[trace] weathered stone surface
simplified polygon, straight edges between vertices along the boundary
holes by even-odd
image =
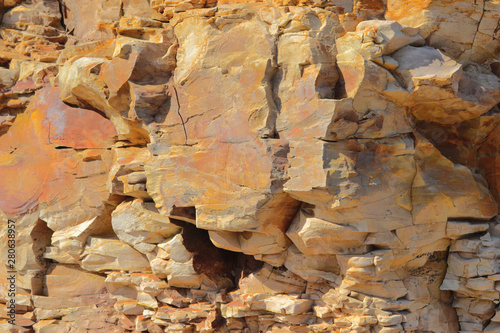
[[[488,182],[489,187],[493,196],[494,196],[498,204],[500,196],[499,169],[498,165],[500,157],[498,148],[500,137],[500,126],[497,125],[493,131],[489,135],[480,148],[478,152],[478,162],[481,172],[484,176]]]
[[[251,140],[244,145],[233,143],[215,143],[207,149],[196,146],[183,146],[173,147],[165,157],[153,157],[152,161],[146,165],[147,185],[153,198],[160,207],[163,214],[169,215],[173,207],[196,207],[196,225],[202,229],[228,231],[232,233],[216,233],[229,244],[227,245],[221,241],[216,242],[231,250],[238,249],[249,254],[282,252],[288,244],[284,234],[292,217],[297,209],[298,203],[286,195],[280,188],[283,181],[287,147],[280,142],[266,142],[259,140]],[[254,170],[262,170],[262,177],[253,177]],[[261,234],[262,238],[255,243],[254,238],[258,239]],[[185,165],[181,170],[177,165]],[[170,192],[169,196],[161,195]],[[207,173],[212,175],[206,178]]]
[[[58,98],[58,88],[45,88],[36,93],[28,111],[17,117],[15,122],[6,134],[1,137],[2,167],[0,186],[3,199],[0,203],[2,210],[8,214],[21,214],[43,203],[50,205],[43,210],[44,219],[54,228],[58,229],[76,220],[85,219],[103,207],[102,201],[106,200],[108,195],[103,187],[111,155],[108,151],[96,148],[105,148],[111,145],[116,134],[113,125],[106,119],[96,113],[89,110],[72,108],[62,103]],[[16,185],[20,179],[17,175],[24,171],[23,179],[26,183],[22,186]],[[73,188],[71,195],[62,195],[61,190],[68,187]],[[58,222],[61,218],[56,215],[65,211],[65,222]],[[56,150],[56,147],[66,147],[82,150],[78,152],[71,149]],[[72,214],[68,214],[67,207],[72,207]],[[76,134],[77,129],[82,129],[81,134]],[[19,150],[17,155],[10,154]]]
[[[107,234],[112,230],[108,219],[95,217],[93,218],[74,226],[67,227],[57,231],[52,234],[51,242],[51,246],[46,249],[43,257],[54,260],[60,263],[68,263],[66,264],[78,263],[81,255],[84,249],[87,238],[91,235]]]
[[[277,295],[271,296],[261,295],[257,295],[252,297],[247,298],[246,301],[250,306],[251,310],[262,310],[275,313],[286,314],[298,315],[308,311],[311,307],[313,302],[311,300],[294,298],[286,295]]]
[[[145,166],[151,195],[164,214],[174,207],[196,207],[197,227],[219,232],[211,232],[212,240],[222,247],[250,254],[272,254],[284,251],[289,244],[284,234],[299,204],[282,192],[281,187],[285,177],[287,143],[279,140],[265,140],[257,138],[273,136],[276,112],[270,87],[272,74],[274,70],[274,39],[263,22],[257,21],[240,22],[236,20],[225,34],[215,30],[205,20],[193,17],[183,21],[174,29],[179,40],[178,66],[174,76],[174,88],[171,103],[174,112],[169,112],[162,124],[156,125],[163,134],[157,137],[151,147],[154,153],[160,155]],[[212,88],[206,91],[198,86],[200,79]],[[191,22],[198,22],[196,35],[192,34]],[[244,81],[244,90],[230,91]],[[238,42],[242,35],[249,39],[244,43]],[[197,122],[184,121],[196,116]],[[261,176],[254,177],[256,169]],[[227,205],[229,198],[235,203]],[[167,179],[179,179],[173,183]],[[172,193],[167,198],[165,192]]]
[[[159,214],[154,205],[154,203],[146,202],[137,199],[133,201],[124,202],[115,209],[112,214],[112,223],[113,229],[119,239],[131,245],[141,252],[150,252],[146,250],[149,244],[158,244],[180,232],[181,228],[176,225],[172,224],[168,218]]]
[[[164,274],[168,281],[170,286],[188,288],[199,288],[202,282],[204,277],[196,272],[193,266],[193,260],[194,254],[188,251],[183,244],[183,239],[181,235],[176,235],[171,240],[159,245],[166,253],[164,259],[169,259],[164,272],[160,272]]]
[[[490,219],[498,213],[494,200],[489,192],[482,183],[477,181],[471,171],[464,166],[455,164],[441,155],[439,151],[426,140],[418,140],[416,154],[417,174],[413,183],[412,195],[413,207],[412,213],[415,224],[443,222],[448,218],[463,218]],[[444,173],[448,174],[445,180],[440,176]]]
[[[109,238],[89,237],[86,245],[82,254],[81,266],[86,270],[98,272],[125,269],[123,270],[138,271],[147,271],[151,270],[148,260],[139,252],[129,245],[115,238]]]
[[[368,233],[366,232],[359,232],[356,228],[346,225],[341,225],[313,217],[302,209],[297,215],[287,231],[287,235],[294,243],[302,253],[309,254],[334,254],[353,253],[357,251],[364,252],[367,250],[363,247]]]
[[[499,7],[498,1],[483,1],[479,2],[469,1],[446,3],[431,0],[426,2],[414,1],[403,2],[392,0],[387,3],[386,19],[396,20],[402,24],[417,28],[422,36],[428,39],[428,43],[435,48],[444,50],[448,54],[457,59],[461,58],[465,61],[483,62],[488,59],[498,57],[498,41],[495,37],[496,21],[498,17]]]
[[[4,263],[0,278],[0,331],[11,331],[6,304],[9,300],[9,225],[16,224],[16,332],[497,332],[499,327],[500,249],[498,162],[500,133],[500,62],[498,34],[499,1],[303,0],[152,0],[30,1],[6,0],[0,3],[0,254]]]
[[[341,280],[339,276],[340,270],[336,257],[334,255],[320,254],[319,255],[313,254],[305,254],[299,251],[295,245],[291,245],[288,249],[286,258],[284,265],[286,268],[308,281],[315,282],[323,280],[338,282]]]
[[[45,286],[44,295],[51,297],[59,297],[57,296],[72,297],[93,294],[101,294],[105,288],[104,282],[105,278],[99,275],[86,272],[75,265],[61,265],[53,264],[48,267],[45,279]]]
[[[449,124],[471,119],[486,113],[500,101],[500,80],[491,73],[481,74],[486,77],[482,79],[476,75],[469,75],[467,70],[463,70],[461,65],[434,48],[425,46],[421,48],[407,46],[391,55],[400,65],[394,70],[403,85],[410,93],[404,101],[404,105],[408,106],[415,117],[420,120],[424,119],[441,123]]]
[[[246,277],[241,279],[239,283],[239,288],[243,294],[265,293],[274,294],[300,294],[305,291],[306,283],[303,279],[288,270],[277,269],[266,263],[262,268]]]
[[[326,142],[318,141],[303,145],[299,142],[291,147],[291,165],[289,172],[290,179],[285,185],[285,191],[298,199],[312,204],[325,211],[326,219],[339,224],[351,225],[361,232],[373,232],[394,230],[411,224],[411,186],[415,171],[413,140],[409,137],[397,138],[398,137],[378,140],[350,140],[335,142]],[[374,166],[381,162],[377,159],[383,159],[388,168],[381,170]]]

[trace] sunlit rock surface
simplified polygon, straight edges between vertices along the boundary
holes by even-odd
[[[6,0],[0,3],[0,262],[0,332],[382,332],[500,332],[500,230],[498,212],[500,200],[500,2],[496,0],[437,1],[367,0],[90,0]],[[8,226],[9,219],[16,225],[16,324],[9,324]]]

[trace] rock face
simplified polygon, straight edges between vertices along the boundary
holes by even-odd
[[[269,0],[150,0],[36,0],[30,1],[6,0],[0,3],[0,253],[0,331],[18,332],[382,332],[500,332],[500,219],[498,215],[500,200],[500,2],[496,0],[459,1]],[[9,230],[15,223],[16,321],[9,323]]]

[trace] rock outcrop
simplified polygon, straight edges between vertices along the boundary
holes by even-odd
[[[0,258],[0,332],[207,332],[500,332],[500,205],[500,0],[437,1],[369,0],[105,0],[78,1],[70,0],[0,1]],[[15,235],[15,265],[10,267],[9,241]],[[7,311],[12,298],[16,302],[14,326]],[[10,295],[12,270],[15,275],[16,297]]]

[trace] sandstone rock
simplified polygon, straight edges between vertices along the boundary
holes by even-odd
[[[499,203],[500,194],[498,178],[498,159],[499,159],[497,146],[498,148],[498,140],[500,140],[500,127],[497,125],[493,131],[491,132],[486,140],[482,145],[478,152],[478,162],[480,169],[487,180],[492,194]]]
[[[82,270],[77,265],[58,265],[52,264],[48,270],[45,279],[44,294],[50,297],[56,297],[61,296],[66,297],[70,297],[93,294],[101,294],[105,288],[104,283],[105,278],[96,274],[89,273]]]
[[[257,295],[255,296],[251,296],[246,299],[246,302],[250,304],[250,308],[254,310],[263,310],[275,313],[288,314],[298,315],[308,311],[311,307],[313,302],[310,300],[293,298],[289,296],[285,295],[276,295],[272,296],[262,295]]]
[[[382,53],[386,55],[390,54],[407,45],[420,46],[426,45],[424,39],[418,34],[418,30],[403,26],[396,21],[367,20],[358,24],[356,28],[356,34],[363,33],[363,39],[362,43],[371,44],[378,44],[382,49]],[[369,49],[369,46],[363,46],[359,49]]]
[[[194,270],[192,258],[184,262],[169,261],[165,270],[165,273],[168,280],[170,286],[185,288],[199,288],[203,281],[203,276],[199,274]]]
[[[438,159],[434,165],[427,163],[433,160],[430,156],[436,154],[440,155],[436,148],[425,141],[418,140],[416,149],[417,175],[413,183],[412,195],[413,207],[413,219],[416,224],[438,222],[443,222],[448,218],[465,218],[488,219],[495,215],[496,211],[494,203],[490,193],[485,189],[483,185],[475,180],[470,170],[465,167],[458,165],[454,165],[449,160],[442,158]],[[438,179],[441,172],[447,172],[447,178],[440,184],[430,179]],[[445,209],[435,209],[439,206],[449,208]],[[456,186],[456,190],[451,190],[453,186]],[[471,185],[463,187],[466,183]],[[439,190],[447,188],[442,192]],[[433,200],[429,200],[432,196]]]
[[[89,2],[84,5],[70,1],[64,1],[63,6],[63,12],[66,29],[71,32],[80,40],[96,40],[110,36],[109,24],[114,20],[120,20],[120,6],[118,2],[106,2],[107,8],[99,1],[93,1]],[[149,4],[146,1],[136,0],[122,2],[123,15],[132,15],[142,17],[146,19],[149,18],[159,19],[162,17],[150,8]],[[105,28],[108,23],[108,29]]]
[[[479,232],[485,231],[489,229],[489,225],[485,223],[477,224],[466,222],[452,221],[448,221],[447,225],[446,232],[447,237],[454,239],[458,237]]]
[[[0,87],[3,88],[9,88],[11,87],[17,82],[19,74],[17,71],[3,68],[1,68],[0,71]]]
[[[157,313],[155,318],[160,319],[168,320],[174,323],[180,323],[178,322],[187,323],[195,319],[207,318],[209,314],[209,311],[213,309],[210,304],[205,304],[201,303],[187,308],[182,309],[178,309],[166,306],[159,309]]]
[[[470,60],[481,62],[490,57],[499,56],[492,52],[497,44],[491,37],[492,20],[494,21],[498,12],[498,3],[486,1],[478,3],[470,1],[446,5],[438,1],[430,1],[425,4],[415,1],[408,2],[388,1],[387,6],[386,19],[396,20],[402,24],[417,28],[422,36],[428,39],[431,46],[444,50],[454,58],[462,57],[464,61]]]
[[[489,60],[487,59],[497,57],[496,51],[497,53],[498,42],[491,34],[492,29],[496,29],[495,23],[499,16],[499,3],[495,1],[484,1],[482,15],[477,27],[477,31],[473,41],[472,47],[470,50],[466,50],[461,56],[461,62],[470,61],[480,63],[482,63]],[[495,30],[493,30],[493,36],[495,36]]]
[[[446,126],[433,122],[417,122],[416,126],[419,132],[429,140],[446,158],[450,159],[453,163],[465,165],[472,170],[482,168],[479,164],[479,156],[478,152],[486,138],[490,138],[498,123],[499,118],[496,115],[490,116],[491,110],[486,115],[467,121]]]
[[[82,256],[81,265],[84,269],[98,272],[125,269],[123,270],[140,271],[148,271],[151,269],[148,261],[144,256],[129,245],[115,238],[107,238],[89,237]]]
[[[337,254],[350,253],[358,251],[365,252],[366,250],[363,246],[368,233],[359,232],[354,227],[340,225],[313,217],[302,210],[301,209],[288,229],[287,234],[302,253],[309,254]]]
[[[272,122],[276,115],[270,87],[274,53],[273,39],[262,22],[254,21],[232,24],[224,33],[216,31],[204,20],[199,21],[197,37],[191,34],[189,23],[198,18],[187,18],[175,27],[180,46],[178,66],[173,77],[176,87],[173,93],[171,105],[176,107],[178,114],[169,112],[162,124],[157,126],[164,134],[156,138],[152,151],[162,156],[155,157],[146,165],[147,185],[153,198],[164,214],[174,207],[196,207],[196,225],[201,228],[226,232],[211,232],[212,239],[220,246],[250,254],[271,254],[283,252],[289,244],[284,233],[299,204],[282,192],[281,185],[284,180],[285,158],[288,147],[284,141],[256,139],[257,136],[266,137],[272,136],[274,131]],[[199,90],[196,83],[201,76],[215,84],[210,91]],[[251,39],[262,38],[257,49],[249,46],[253,43],[232,43],[244,35]],[[244,91],[229,92],[241,78],[250,80]],[[238,199],[238,211],[224,204],[229,197]],[[217,130],[230,119],[234,121],[228,131],[222,132]],[[272,177],[253,177],[254,170],[261,170]],[[193,122],[184,121],[195,114],[198,119],[196,127],[192,127]],[[194,183],[201,184],[197,177],[204,177],[204,184],[193,192]],[[190,166],[181,171],[175,166],[179,163]],[[272,217],[267,213],[278,208],[280,213]],[[174,178],[183,180],[175,184],[166,180]],[[236,108],[226,108],[234,100]],[[212,175],[209,182],[205,177],[206,173]],[[244,61],[253,65],[243,68]],[[167,144],[175,144],[168,148],[160,148]],[[229,57],[219,57],[222,53]]]
[[[291,149],[291,166],[288,173],[291,179],[285,184],[285,191],[289,193],[296,198],[314,205],[324,211],[323,217],[318,217],[338,224],[351,225],[361,232],[376,232],[393,230],[410,224],[409,219],[411,207],[410,194],[410,189],[415,169],[413,158],[414,153],[412,140],[408,137],[402,138],[398,137],[378,140],[350,140],[335,142],[310,142],[308,146],[300,145],[293,145]],[[375,151],[384,151],[384,162],[389,165],[387,169],[382,171],[372,167],[380,162],[376,160],[382,157]],[[385,186],[390,181],[391,187]],[[383,225],[379,222],[384,219]]]
[[[146,165],[147,185],[154,200],[161,207],[160,212],[168,215],[172,207],[196,207],[196,225],[201,228],[211,230],[230,231],[235,234],[216,234],[226,242],[215,240],[220,244],[231,250],[238,248],[249,254],[282,252],[288,244],[284,234],[292,217],[296,212],[298,203],[279,190],[283,180],[284,163],[287,147],[278,142],[274,143],[255,140],[248,142],[242,148],[237,144],[226,143],[214,144],[208,149],[185,146],[173,147],[166,157],[153,157],[152,161]],[[265,177],[255,178],[251,176],[255,169],[264,169],[272,175],[271,179]],[[196,178],[211,172],[215,172],[209,180],[200,181]],[[238,210],[234,209],[235,205],[225,205],[229,198],[237,201]],[[224,181],[219,182],[220,172],[226,173]],[[187,166],[182,171],[176,167],[179,163]],[[276,208],[281,212],[277,215],[268,215],[271,211],[275,212]],[[193,193],[194,183],[201,184]],[[178,179],[178,183],[172,182],[168,179]],[[170,193],[167,198],[162,193]],[[241,238],[238,233],[244,233]]]
[[[418,119],[425,119],[447,124],[468,120],[484,114],[500,101],[500,81],[492,75],[492,84],[485,80],[475,80],[476,78],[468,76],[461,65],[434,48],[428,47],[416,48],[411,46],[407,46],[394,53],[392,57],[400,64],[395,72],[404,86],[410,92],[403,104],[409,107],[413,115]]]
[[[75,226],[71,226],[57,231],[52,234],[51,242],[51,246],[47,248],[44,254],[45,258],[51,259],[61,263],[68,263],[66,264],[78,263],[88,237],[91,235],[105,234],[112,230],[109,221],[95,217],[87,221],[81,223]]]
[[[2,191],[8,199],[0,201],[1,209],[9,214],[20,214],[42,203],[52,202],[51,206],[46,208],[42,214],[52,228],[59,229],[77,221],[83,221],[104,208],[103,202],[108,196],[102,188],[110,152],[97,150],[78,153],[72,150],[56,150],[55,147],[72,147],[76,149],[103,148],[112,144],[116,132],[110,122],[93,111],[69,107],[58,100],[58,88],[44,88],[37,93],[27,112],[17,117],[14,124],[5,135],[1,137],[2,161]],[[12,192],[9,184],[15,180],[19,170],[26,170],[28,179],[22,191]],[[66,186],[74,188],[73,195],[61,195],[58,200],[58,191]],[[66,216],[64,223],[58,215],[72,205],[71,217]],[[26,152],[13,159],[9,152],[18,150]],[[16,133],[21,133],[27,144],[20,144]],[[85,129],[80,135],[74,135],[75,128]],[[49,183],[58,184],[51,187],[45,185]],[[86,194],[93,192],[92,197]]]
[[[41,1],[19,4],[13,0],[6,8],[11,8],[5,12],[2,9],[3,39],[3,43],[7,48],[11,48],[20,53],[29,56],[37,61],[48,62],[54,61],[57,57],[62,45],[68,40],[60,22],[61,16],[58,4],[51,2]]]
[[[239,288],[243,294],[265,293],[272,294],[300,294],[305,290],[306,282],[301,278],[290,271],[275,268],[267,264],[265,264],[262,268],[246,277],[241,279],[239,283]]]
[[[470,329],[482,331],[486,331],[486,323],[494,314],[494,306],[493,301],[499,297],[498,291],[495,285],[496,278],[499,268],[495,260],[495,253],[498,246],[497,235],[487,232],[483,235],[480,233],[469,236],[467,240],[456,240],[450,250],[451,252],[448,260],[450,264],[441,288],[443,290],[453,290],[459,297],[452,303],[457,312],[459,321],[461,326],[470,326]],[[494,324],[491,329],[495,328]]]
[[[122,203],[113,211],[112,218],[112,223],[113,229],[119,239],[135,247],[138,251],[143,252],[141,244],[158,244],[167,239],[180,232],[181,228],[171,223],[169,219],[159,214],[154,206],[154,203],[144,202],[137,200]]]
[[[158,244],[159,250],[156,258],[151,261],[153,272],[157,275],[163,278],[167,278],[169,286],[173,287],[188,288],[198,288],[203,287],[209,289],[213,288],[218,289],[229,286],[232,283],[227,279],[221,277],[226,273],[222,272],[217,272],[215,267],[207,267],[217,254],[215,253],[209,253],[210,249],[204,248],[201,256],[186,243],[186,241],[180,233],[171,238],[163,242]],[[210,275],[221,275],[217,278],[214,276],[207,276],[203,271],[210,272]]]
[[[147,135],[137,122],[137,118],[132,115],[128,116],[129,108],[130,93],[127,80],[138,83],[150,80],[152,73],[168,75],[172,69],[172,58],[175,54],[175,51],[171,51],[169,56],[162,57],[170,48],[175,49],[175,44],[170,33],[166,33],[160,37],[160,42],[146,42],[138,41],[134,42],[127,39],[118,39],[115,45],[104,45],[114,57],[110,61],[101,58],[83,57],[75,58],[67,62],[60,71],[59,79],[61,86],[61,99],[66,102],[78,105],[88,105],[105,113],[114,123],[120,139],[138,143],[144,143],[149,141]],[[154,66],[147,70],[138,65],[143,62],[153,62]],[[168,76],[164,80],[168,81]]]
[[[340,279],[339,275],[340,271],[335,255],[317,254],[319,255],[309,254],[304,254],[297,249],[294,244],[287,249],[287,255],[284,266],[291,271],[306,280],[312,282],[321,281],[322,279],[335,282],[338,282]]]
[[[110,170],[108,181],[108,188],[109,192],[114,194],[139,198],[147,201],[152,199],[147,192],[146,183],[146,178],[144,172],[144,162],[150,159],[150,153],[147,149],[143,148],[128,147],[124,148],[115,149],[116,155],[113,165]]]
[[[294,0],[237,1],[153,0],[32,1],[4,0],[0,5],[0,217],[0,255],[8,265],[9,225],[16,224],[17,315],[19,332],[403,332],[485,332],[498,330],[500,230],[498,223],[498,157],[500,92],[497,25],[500,12],[499,1],[423,2],[408,1]],[[0,303],[7,304],[10,285],[7,270],[0,270]],[[10,330],[6,307],[0,307],[0,330]]]

